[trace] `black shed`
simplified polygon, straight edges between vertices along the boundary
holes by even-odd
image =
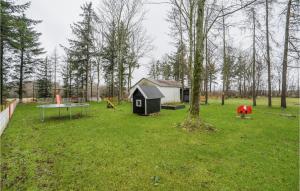
[[[154,86],[139,86],[139,84],[130,96],[131,99],[132,97],[133,105],[133,113],[139,114],[142,115],[147,115],[160,112],[161,106],[161,98],[165,97],[164,96],[158,88]]]

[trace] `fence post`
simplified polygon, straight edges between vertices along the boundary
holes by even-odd
[[[9,112],[9,119],[11,119],[11,104],[8,104]]]

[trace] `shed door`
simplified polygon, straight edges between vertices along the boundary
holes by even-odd
[[[133,113],[141,114],[145,114],[145,100],[143,96],[139,91],[137,88],[133,95]]]

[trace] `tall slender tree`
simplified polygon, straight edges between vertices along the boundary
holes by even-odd
[[[252,60],[252,92],[253,106],[256,106],[256,75],[256,17],[254,8],[251,9],[252,14],[253,30],[253,44],[252,46],[253,50],[252,55],[253,53]]]
[[[204,43],[204,32],[203,30],[204,20],[205,0],[198,0],[197,15],[197,19],[196,26],[197,30],[195,59],[194,65],[193,76],[193,84],[192,97],[192,101],[190,111],[190,119],[191,117],[196,126],[200,126],[200,117],[199,113],[200,109],[199,99],[200,91],[200,83],[202,71],[203,63]]]
[[[76,83],[77,81],[77,93],[81,92],[81,97],[82,95],[87,102],[89,100],[88,95],[88,90],[91,68],[92,60],[95,56],[95,52],[94,35],[95,29],[94,24],[98,21],[98,17],[94,11],[91,2],[85,4],[81,7],[82,13],[80,15],[82,20],[75,23],[71,26],[74,39],[68,39],[70,46],[67,50],[68,54],[72,55],[70,58],[73,60],[71,62],[73,66],[72,69],[76,71],[77,78]]]
[[[222,103],[220,104],[224,105],[225,103],[225,92],[226,76],[227,76],[226,73],[227,69],[226,58],[226,34],[225,17],[224,13],[222,10],[223,15],[222,19],[222,23],[223,39],[223,69],[222,73],[223,71],[222,77],[223,75],[222,86]],[[223,6],[222,9],[223,11]]]
[[[52,65],[47,56],[44,61],[40,62],[37,68],[38,68],[37,73],[37,78],[38,96],[41,98],[50,98],[52,95],[52,78],[53,68],[50,66]]]
[[[104,68],[106,82],[109,83],[110,91],[114,92],[115,87],[117,90],[118,103],[121,103],[127,82],[128,90],[130,87],[133,70],[139,67],[139,58],[147,52],[149,43],[147,36],[144,32],[142,23],[145,13],[143,9],[144,1],[128,0],[104,0],[102,5],[99,10],[101,11],[99,16],[104,24],[105,38],[103,53]],[[113,97],[115,93],[110,93]]]
[[[33,68],[34,64],[38,64],[41,60],[40,55],[44,53],[44,50],[40,46],[39,38],[41,34],[37,32],[33,27],[42,21],[37,21],[26,18],[25,13],[21,18],[17,20],[17,25],[16,32],[18,36],[15,42],[15,46],[17,54],[16,61],[14,68],[15,73],[14,78],[18,87],[18,93],[20,101],[22,103],[23,94],[23,90],[24,80],[30,78],[33,72]]]
[[[267,58],[266,56],[268,75],[268,106],[271,107],[272,105],[272,95],[271,74],[271,65],[270,50],[269,33],[269,0],[265,0],[265,4],[266,20],[265,24],[266,26],[266,46]]]
[[[286,100],[287,84],[287,77],[288,59],[289,40],[290,19],[291,15],[291,8],[292,0],[288,0],[287,4],[286,19],[285,32],[284,51],[283,55],[282,72],[282,80],[281,99],[281,106],[282,108],[286,108],[287,106]]]
[[[5,77],[7,74],[7,70],[4,70],[8,67],[12,68],[10,59],[11,55],[7,54],[6,53],[16,46],[15,45],[14,41],[15,42],[17,37],[18,37],[15,29],[16,27],[16,21],[22,17],[22,12],[26,10],[30,5],[30,3],[21,4],[17,5],[14,1],[2,0],[0,2],[0,104],[1,106],[4,102],[3,98],[4,94],[5,83],[4,82]],[[4,61],[6,60],[10,60],[10,61],[6,62]],[[9,67],[8,65],[8,63],[10,63]]]
[[[109,90],[109,94],[110,98],[115,96],[115,91],[114,93],[115,87],[115,79],[116,61],[117,57],[116,52],[116,25],[114,21],[109,24],[109,26],[107,23],[108,30],[104,32],[105,39],[106,43],[103,48],[102,54],[103,62],[104,77],[107,84],[108,84]]]

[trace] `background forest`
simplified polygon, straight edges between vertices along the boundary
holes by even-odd
[[[23,4],[14,0],[1,0],[1,15],[0,90],[0,101],[2,105],[6,98],[17,96],[21,101],[24,96],[42,98],[52,97],[60,90],[64,97],[81,97],[88,101],[93,98],[98,100],[102,97],[117,97],[119,102],[126,99],[135,74],[141,66],[148,68],[148,72],[143,75],[151,78],[180,81],[183,86],[189,86],[197,94],[205,95],[207,103],[210,95],[220,96],[223,105],[227,97],[243,97],[252,98],[255,106],[256,96],[268,96],[268,106],[272,105],[272,96],[282,96],[282,107],[286,107],[285,96],[299,97],[299,38],[299,0],[279,1],[258,0],[238,1],[222,1],[172,0],[165,2],[156,1],[112,0],[104,0],[95,5],[90,2],[84,3],[81,7],[80,19],[71,25],[72,35],[68,39],[68,44],[60,44],[50,53],[45,51],[39,39],[42,34],[37,31],[36,26],[43,21],[28,18],[26,13],[30,7],[30,2]],[[147,17],[147,11],[144,7],[148,4],[156,5],[165,4],[171,7],[166,16],[170,28],[169,34],[172,38],[173,52],[167,53],[162,58],[154,58],[146,64],[142,63],[142,59],[149,56],[154,48],[151,37],[147,33],[144,22]],[[242,33],[240,42],[235,42],[233,37]],[[58,48],[64,50],[64,54],[59,54]]]

